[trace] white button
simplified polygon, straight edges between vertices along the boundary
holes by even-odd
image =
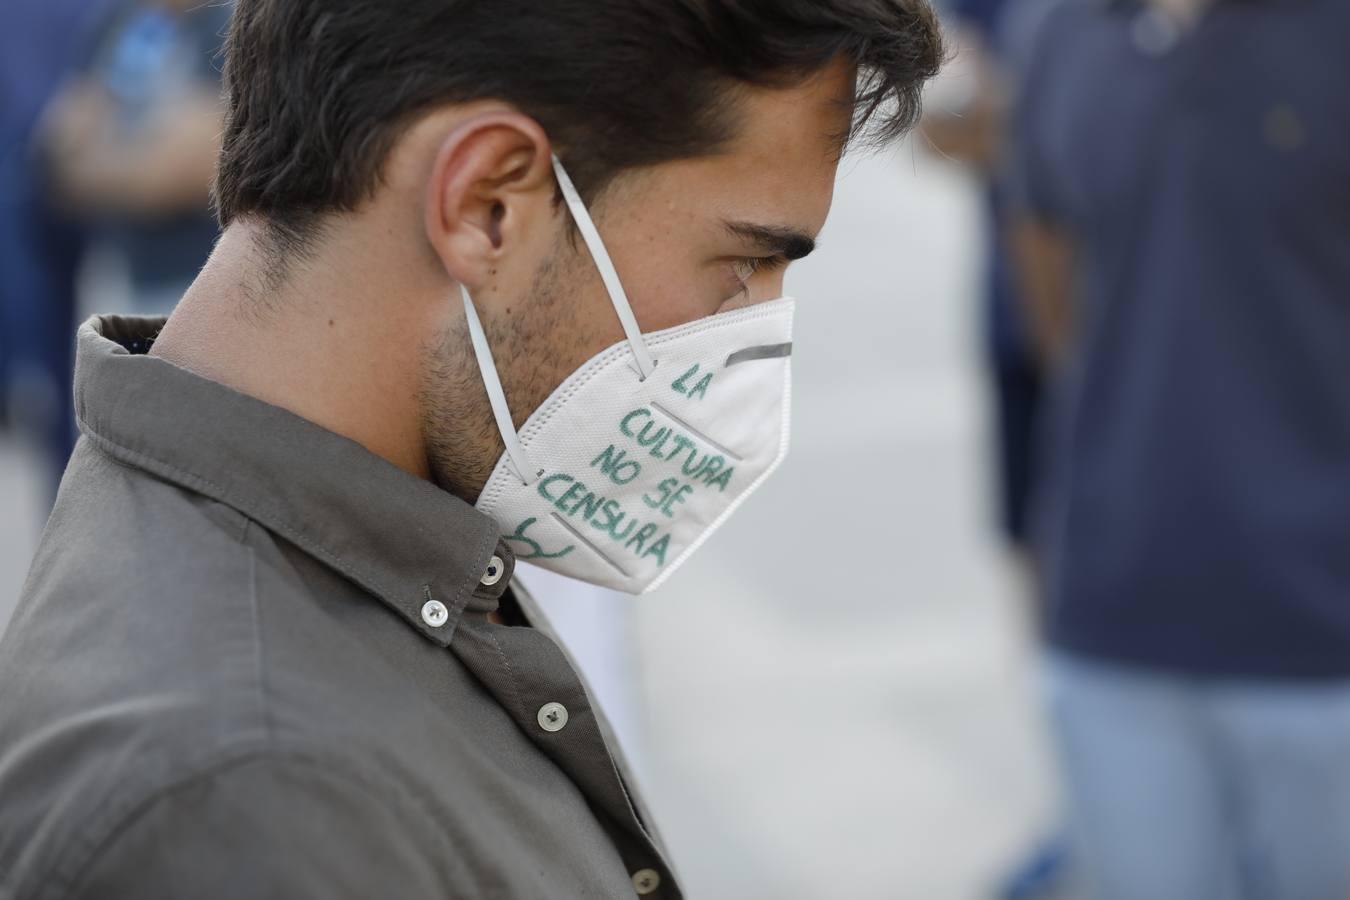
[[[494,585],[500,581],[505,571],[505,565],[503,560],[499,556],[493,555],[490,560],[486,569],[479,582],[485,586],[490,586]]]
[[[660,874],[654,869],[646,868],[638,871],[632,875],[632,882],[638,895],[645,896],[652,893],[659,887],[661,879]]]
[[[545,731],[552,732],[560,731],[566,726],[569,714],[565,706],[556,702],[550,702],[541,707],[537,716],[539,724]]]
[[[433,599],[428,601],[422,606],[421,613],[424,622],[433,627],[439,627],[445,624],[448,618],[448,611],[445,605],[439,601]]]

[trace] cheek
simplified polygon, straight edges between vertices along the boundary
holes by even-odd
[[[751,306],[758,302],[763,302],[752,295],[750,292],[743,292],[723,303],[717,310],[717,312],[726,312]]]
[[[711,265],[694,252],[695,241],[683,236],[684,231],[674,223],[658,237],[636,238],[615,248],[615,265],[637,321],[644,332],[658,331],[684,324],[715,313],[723,301],[736,290],[734,274],[728,264]],[[604,311],[622,338],[622,332],[597,273],[594,281],[604,300]]]
[[[644,332],[653,332],[685,324],[716,313],[722,305],[727,293],[720,289],[712,290],[698,284],[686,275],[684,279],[673,277],[663,284],[655,285],[645,294],[640,309],[638,302],[630,297],[639,323]]]
[[[639,283],[625,283],[634,312],[643,331],[653,332],[686,324],[716,314],[730,298],[741,293],[741,284],[731,263],[724,261],[709,262],[698,260],[688,260],[657,269],[653,266]]]
[[[753,303],[765,302],[781,298],[785,293],[786,268],[780,268],[764,273],[761,277],[754,280],[750,285],[749,300]]]

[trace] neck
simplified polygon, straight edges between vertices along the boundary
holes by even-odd
[[[450,308],[449,302],[429,306],[407,298],[435,296],[435,288],[413,282],[422,270],[417,261],[396,259],[397,250],[356,234],[328,234],[316,254],[289,265],[282,284],[269,287],[268,265],[257,244],[257,225],[235,222],[224,233],[206,266],[183,298],[154,345],[153,354],[201,376],[287,410],[354,441],[409,473],[428,478],[428,464],[420,411],[422,341],[441,326],[434,318]]]

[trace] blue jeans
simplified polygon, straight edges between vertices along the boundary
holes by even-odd
[[[1060,655],[1051,657],[1048,668],[1051,715],[1066,784],[1075,860],[1093,900],[1347,900],[1350,896],[1350,682],[1252,682],[1204,680]]]

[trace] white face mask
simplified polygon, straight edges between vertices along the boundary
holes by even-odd
[[[645,336],[640,331],[611,260],[573,184],[555,156],[553,164],[564,198],[601,274],[627,339],[592,358],[561,384],[516,433],[479,319],[466,289],[462,296],[475,352],[505,448],[475,506],[498,521],[520,559],[598,585],[636,594],[655,588],[667,579],[782,462],[788,447],[791,337],[794,302],[785,298],[715,315]]]

